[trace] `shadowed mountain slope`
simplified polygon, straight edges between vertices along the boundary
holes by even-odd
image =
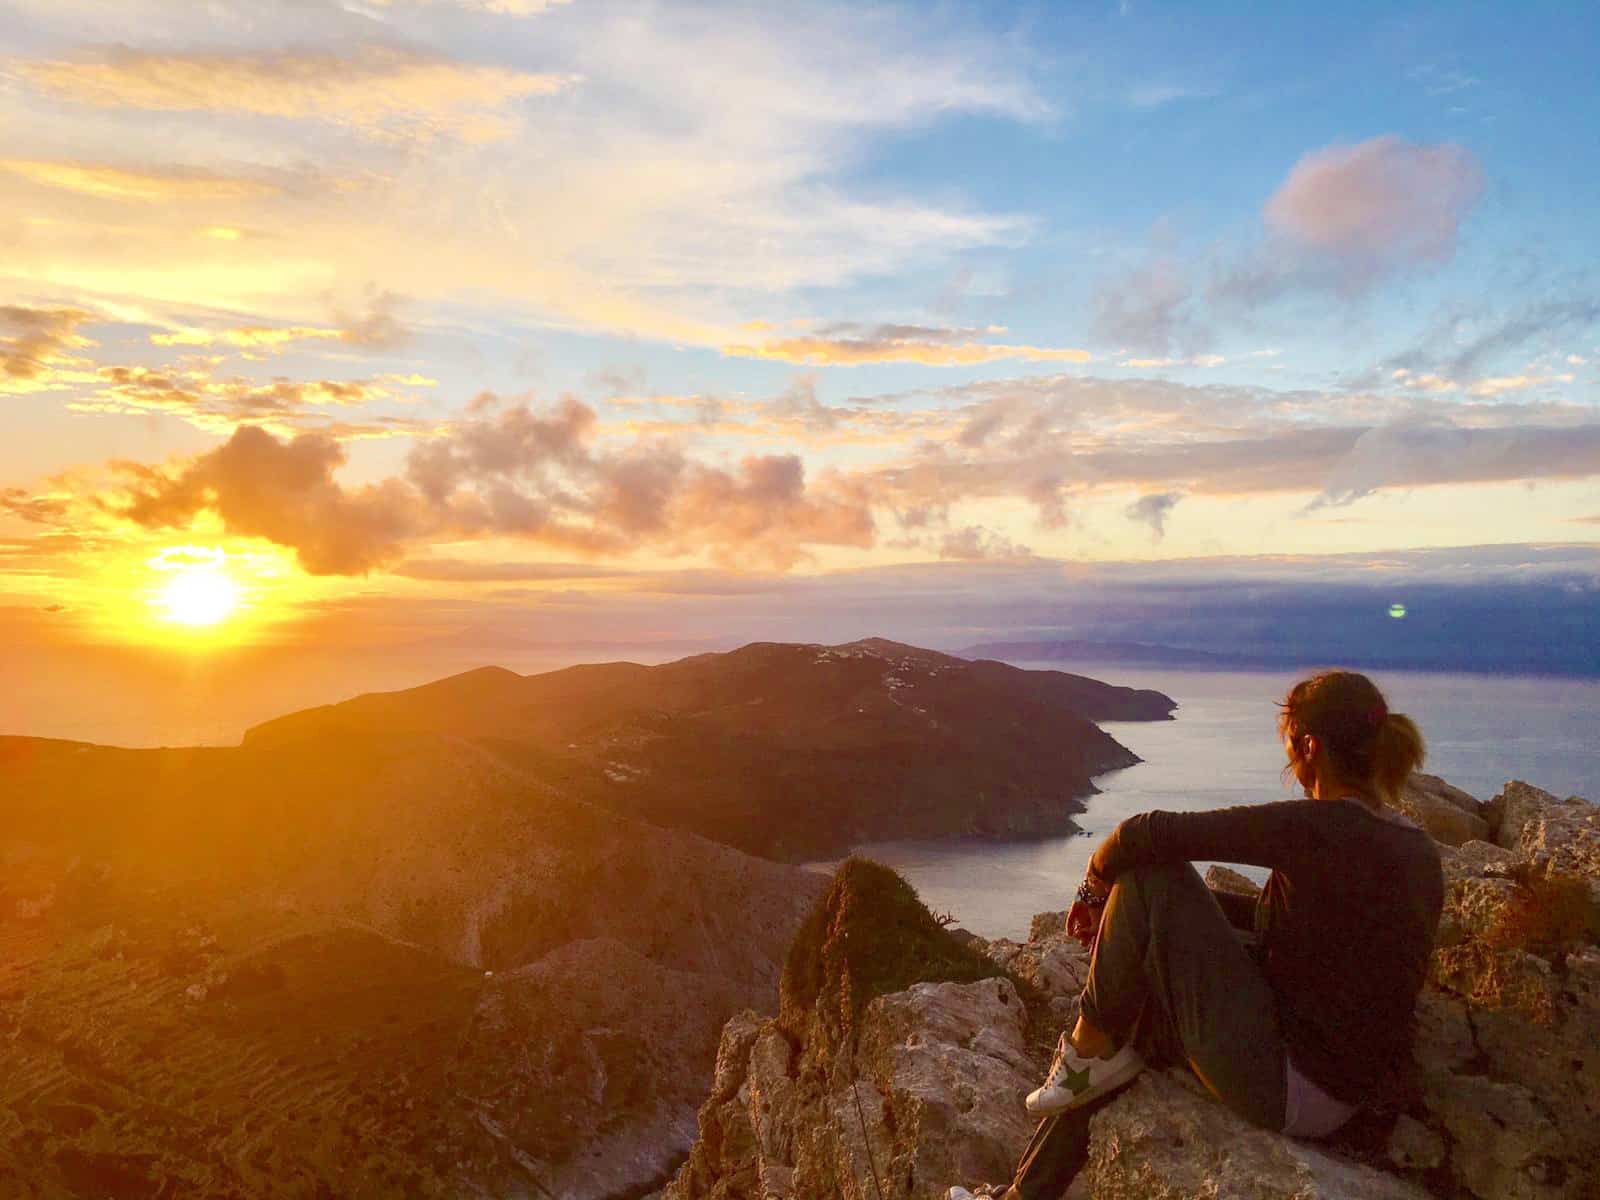
[[[28,739],[0,739],[0,787],[8,801],[0,842],[0,1175],[35,1195],[505,1195],[551,1193],[578,1198],[622,1195],[660,1177],[687,1145],[724,1019],[743,1008],[771,1009],[782,953],[821,877],[573,801],[461,738],[418,735],[308,738],[289,746],[213,751],[130,751]],[[599,1148],[605,1171],[585,1158]]]
[[[446,733],[468,738],[574,796],[661,825],[683,828],[766,857],[799,860],[837,856],[857,843],[887,837],[1069,833],[1079,797],[1094,793],[1091,776],[1138,761],[1092,721],[1170,718],[1175,703],[1160,693],[1121,688],[1061,672],[1021,670],[998,662],[972,662],[875,638],[836,647],[764,643],[652,667],[621,663],[591,665],[525,677],[490,667],[406,691],[370,695],[269,721],[246,734],[246,748],[287,747],[306,737],[386,732]]]

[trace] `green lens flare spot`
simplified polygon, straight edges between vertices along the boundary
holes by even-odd
[[[1404,618],[1407,614],[1407,610],[1405,605],[1401,603],[1392,603],[1388,609],[1388,614],[1391,618],[1400,619]]]

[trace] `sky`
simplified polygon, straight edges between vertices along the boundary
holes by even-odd
[[[94,650],[197,656],[246,646],[312,650],[713,645],[748,639],[878,633],[950,646],[1011,636],[1138,635],[1127,598],[1167,594],[1174,617],[1241,577],[1306,597],[1335,584],[1376,600],[1424,587],[1496,598],[1483,612],[1558,603],[1564,636],[1595,639],[1581,615],[1600,591],[1600,226],[1600,84],[1593,69],[1600,10],[1582,4],[1272,6],[1119,4],[741,5],[550,0],[118,0],[0,0],[0,642],[31,662]],[[1163,638],[1202,646],[1234,636],[1211,619],[1160,626]]]

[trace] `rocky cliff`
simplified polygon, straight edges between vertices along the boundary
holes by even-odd
[[[1328,1144],[1301,1141],[1249,1128],[1181,1072],[1149,1072],[1092,1122],[1091,1160],[1070,1195],[1108,1200],[1250,1198],[1594,1200],[1600,1183],[1600,811],[1575,797],[1566,801],[1514,782],[1486,805],[1432,777],[1421,777],[1404,800],[1441,841],[1449,893],[1432,975],[1420,1001],[1415,1086],[1403,1109],[1359,1119]],[[1087,964],[1085,953],[1061,932],[1063,913],[1040,914],[1027,943],[987,942],[907,918],[904,901],[864,863],[843,868],[810,920],[829,938],[798,941],[786,969],[781,1017],[736,1016],[723,1031],[713,1088],[699,1115],[700,1136],[663,1200],[805,1200],[825,1196],[881,1200],[941,1197],[949,1184],[1006,1179],[1031,1129],[1021,1098],[1042,1077],[1054,1032],[1072,1020]],[[896,961],[918,965],[892,977],[874,977],[853,948],[883,942],[882,913],[890,914]],[[1249,887],[1248,881],[1218,875],[1212,884]],[[975,971],[971,954],[982,954],[991,966]]]

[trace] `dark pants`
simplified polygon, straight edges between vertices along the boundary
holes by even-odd
[[[1132,1042],[1152,1065],[1185,1063],[1224,1104],[1256,1126],[1281,1130],[1285,1114],[1285,1054],[1273,995],[1235,927],[1191,865],[1136,869],[1117,878],[1106,906],[1081,1003],[1084,1018],[1119,1045]],[[1041,1122],[1021,1160],[1006,1200],[1057,1200],[1087,1160],[1090,1117],[1111,1098],[1104,1097]]]

